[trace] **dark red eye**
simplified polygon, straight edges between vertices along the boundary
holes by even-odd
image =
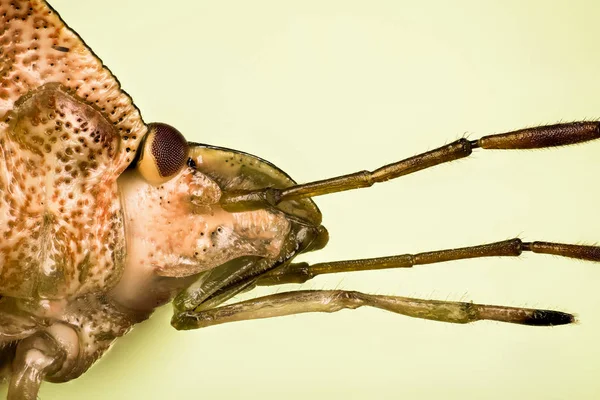
[[[169,125],[161,123],[153,123],[148,125],[149,131],[143,147],[141,156],[138,162],[138,168],[140,172],[150,183],[157,184],[161,184],[178,173],[186,164],[188,158],[189,148],[188,144],[183,135],[176,129]]]

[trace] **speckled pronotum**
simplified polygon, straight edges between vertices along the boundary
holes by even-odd
[[[227,305],[222,303],[259,285],[302,283],[319,274],[386,268],[400,268],[474,257],[517,256],[526,251],[600,261],[599,247],[543,242],[526,242],[516,239],[471,247],[371,259],[330,262],[312,265],[292,262],[298,254],[323,248],[329,237],[311,197],[368,186],[470,155],[473,149],[523,149],[566,145],[599,138],[599,122],[579,122],[540,127],[487,136],[471,141],[464,139],[381,168],[300,185],[275,166],[255,156],[215,146],[187,142],[175,128],[161,123],[146,124],[135,106],[108,69],[45,1],[0,0],[0,370],[9,384],[8,399],[35,399],[42,381],[63,382],[79,377],[119,338],[163,304],[174,303],[173,326],[178,329],[191,329],[229,322],[307,312],[334,312],[344,308],[371,306],[414,317],[463,324],[484,319],[530,325],[563,325],[575,321],[572,314],[555,311],[368,294],[341,290],[309,290],[285,292]]]

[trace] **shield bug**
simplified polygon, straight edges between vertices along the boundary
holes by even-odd
[[[374,236],[372,235],[365,235],[368,237],[364,238],[361,237],[361,243],[363,243],[363,244],[367,241],[370,236]],[[165,207],[165,209],[169,207],[168,204],[169,204],[167,199],[167,204],[162,204],[160,205]],[[201,207],[204,205],[201,203],[199,204],[195,204],[195,206]],[[126,291],[126,293],[130,293],[133,291]],[[217,231],[217,237],[220,232]],[[192,168],[192,164],[188,167]],[[170,221],[165,221],[163,222],[167,223]],[[61,47],[67,47],[65,46],[58,46]],[[56,51],[60,51],[62,50],[58,50]],[[398,230],[400,230],[401,226]],[[197,164],[196,166],[198,166]],[[150,179],[152,179],[151,177]],[[159,200],[161,200],[160,198]],[[355,202],[354,204],[356,204]]]

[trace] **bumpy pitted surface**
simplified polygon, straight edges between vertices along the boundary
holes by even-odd
[[[2,240],[0,247],[0,285],[2,294],[14,297],[37,298],[61,298],[90,289],[108,287],[118,275],[116,270],[122,262],[123,252],[122,238],[115,236],[122,230],[119,204],[116,195],[116,182],[111,178],[110,161],[114,156],[118,140],[111,125],[96,110],[72,97],[55,84],[49,84],[15,102],[15,109],[7,114],[8,129],[0,140],[0,167],[5,173],[0,176],[0,213]]]
[[[171,178],[153,185],[139,167],[125,171],[138,150],[139,142],[148,130],[130,99],[119,87],[118,82],[76,35],[66,27],[55,12],[43,1],[0,0],[0,380],[9,364],[13,375],[9,391],[11,398],[22,395],[20,376],[32,377],[27,390],[37,393],[38,379],[48,362],[56,363],[43,379],[59,382],[76,378],[104,353],[116,339],[192,283],[234,260],[245,257],[260,259],[264,268],[296,254],[302,241],[291,219],[307,217],[320,222],[320,213],[310,201],[283,202],[281,209],[228,213],[218,203],[224,187],[231,190],[293,183],[287,176],[261,160],[234,152],[202,151],[191,154],[183,136],[174,130],[156,145],[166,145],[167,149],[152,149],[162,176]],[[230,269],[216,271],[216,284],[227,285],[220,273],[236,273],[234,262]],[[17,343],[17,356],[11,343]],[[283,207],[293,210],[289,216]]]
[[[16,101],[22,96],[50,82],[56,82],[69,89],[79,98],[89,103],[105,117],[115,128],[120,140],[120,145],[112,163],[113,172],[117,176],[128,166],[141,139],[146,132],[146,128],[129,96],[120,89],[119,84],[110,72],[76,34],[67,28],[59,17],[44,1],[0,0],[0,119],[12,110]]]
[[[37,298],[60,299],[96,290],[107,290],[119,279],[124,256],[124,241],[121,212],[118,199],[116,179],[129,164],[146,129],[137,110],[111,74],[101,62],[44,2],[32,1],[0,0],[0,295],[33,300]]]

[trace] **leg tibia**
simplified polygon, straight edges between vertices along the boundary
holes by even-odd
[[[456,323],[466,323],[481,320],[492,320],[520,324],[539,326],[562,325],[575,321],[573,315],[557,311],[510,307],[469,303],[419,299],[395,296],[373,295],[353,291],[331,290],[308,290],[280,293],[203,311],[187,311],[176,314],[171,321],[176,329],[193,329],[231,322],[245,320],[275,317],[310,312],[334,312],[344,309],[355,309],[362,306],[374,307],[417,318]]]

